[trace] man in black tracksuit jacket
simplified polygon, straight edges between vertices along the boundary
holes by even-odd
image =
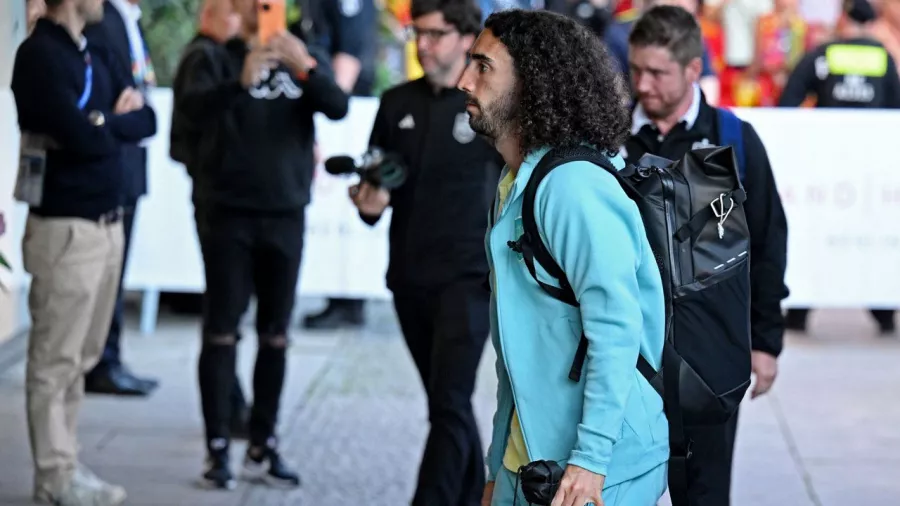
[[[638,102],[633,113],[632,134],[623,147],[628,163],[634,163],[647,153],[678,161],[692,149],[722,144],[718,110],[707,103],[697,83],[701,72],[702,40],[700,28],[692,15],[679,7],[662,6],[651,9],[637,22],[630,35],[629,61],[632,79]],[[752,367],[757,378],[752,397],[764,394],[771,386],[777,371],[777,357],[782,349],[784,322],[780,303],[789,294],[784,282],[786,265],[787,227],[785,215],[765,148],[751,124],[741,121],[740,126],[745,156],[743,185],[748,196],[744,205],[750,234],[751,321]],[[738,417],[736,413],[727,424],[710,427],[686,427],[685,436],[692,441],[692,456],[688,461],[688,494],[691,506],[727,506],[729,502],[733,450]]]
[[[249,444],[243,472],[281,486],[298,487],[300,478],[281,461],[276,447],[275,428],[285,372],[287,329],[295,296],[303,242],[305,206],[310,202],[310,185],[313,172],[314,114],[319,111],[332,120],[342,119],[348,111],[348,97],[334,82],[325,62],[311,57],[304,43],[289,33],[282,33],[264,46],[254,41],[258,26],[255,0],[236,0],[235,5],[242,18],[241,36],[212,51],[193,51],[182,64],[183,79],[175,96],[175,108],[202,131],[193,168],[195,203],[204,216],[197,221],[206,277],[203,317],[203,345],[199,362],[199,377],[209,461],[202,479],[208,487],[229,489],[236,486],[229,464],[231,397],[235,375],[235,350],[239,322],[254,292],[257,298],[256,327],[259,343],[253,381],[254,400],[249,423]]]
[[[428,400],[430,428],[412,506],[479,506],[485,485],[484,454],[471,402],[477,370],[489,331],[490,294],[484,288],[488,267],[484,244],[489,212],[503,162],[491,144],[478,137],[469,125],[465,93],[455,88],[466,62],[466,53],[480,29],[480,10],[472,0],[413,0],[411,7],[412,24],[425,77],[394,87],[383,95],[369,143],[399,157],[408,171],[406,182],[389,192],[363,183],[350,191],[364,221],[375,225],[388,205],[392,208],[389,236],[390,253],[387,281],[405,341],[422,380]]]

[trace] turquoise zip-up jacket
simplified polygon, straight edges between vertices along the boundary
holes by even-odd
[[[661,399],[635,367],[639,350],[656,369],[661,361],[664,338],[664,298],[660,275],[636,205],[624,192],[611,174],[588,162],[569,162],[554,169],[542,182],[537,191],[535,210],[538,229],[552,256],[564,270],[580,305],[579,309],[548,296],[531,277],[520,254],[510,249],[506,242],[518,239],[523,231],[521,216],[524,188],[537,162],[550,150],[546,148],[533,151],[522,164],[504,205],[487,232],[486,247],[492,272],[491,333],[497,356],[498,391],[492,438],[487,457],[488,478],[493,481],[500,470],[509,435],[511,415],[516,406],[530,461],[555,460],[564,467],[570,463],[606,477],[605,486],[612,486],[639,476],[668,461],[668,428]],[[567,378],[583,330],[590,343],[580,383]],[[558,283],[536,264],[540,280],[558,287]],[[619,156],[611,160],[620,170],[624,163]]]

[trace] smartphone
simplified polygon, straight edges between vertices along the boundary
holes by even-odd
[[[264,45],[268,44],[272,37],[286,30],[286,0],[258,0],[258,32],[260,43]]]

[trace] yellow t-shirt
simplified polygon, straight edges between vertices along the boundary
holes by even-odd
[[[520,424],[516,410],[514,409],[510,425],[510,432],[505,453],[503,459],[503,466],[514,473],[518,472],[518,469],[528,463],[528,456]],[[498,185],[499,199],[497,213],[501,210],[515,180],[515,176],[510,170]],[[496,285],[496,276],[493,281]]]

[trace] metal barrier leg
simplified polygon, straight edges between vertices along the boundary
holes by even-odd
[[[154,334],[158,317],[159,301],[160,294],[158,289],[146,289],[143,293],[142,298],[140,324],[140,331],[142,335],[147,336]]]

